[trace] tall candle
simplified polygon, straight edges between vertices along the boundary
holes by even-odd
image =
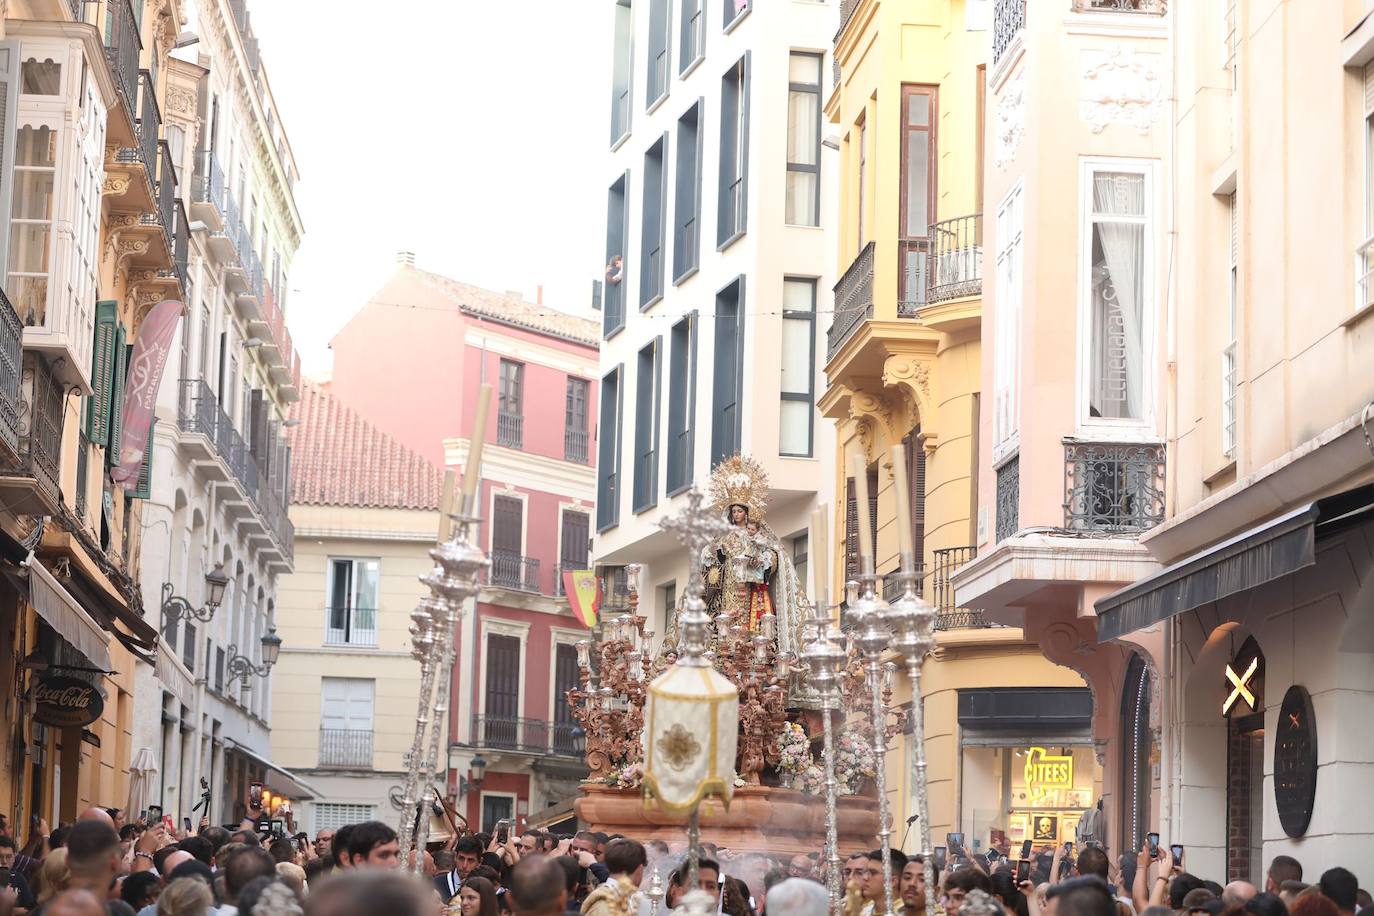
[[[809,562],[813,568],[813,584],[814,589],[813,600],[817,602],[824,600],[828,592],[829,565],[828,561],[827,506],[822,504],[812,512],[809,551]]]
[[[446,470],[443,477],[440,506],[439,533],[439,541],[447,540],[451,533],[452,522],[451,515],[454,511],[453,500],[456,487],[456,476],[454,471]]]
[[[851,470],[854,480],[858,526],[858,539],[861,570],[868,572],[873,569],[874,555],[873,537],[869,498],[867,464],[865,457],[861,455],[852,455],[851,460]]]
[[[900,557],[904,570],[909,558],[912,563],[919,562],[913,555],[913,535],[910,508],[909,484],[904,446],[899,443],[891,447],[891,459],[894,472],[897,509],[898,537]]]
[[[462,493],[465,498],[474,495],[480,475],[480,466],[492,391],[492,386],[488,383],[483,383],[479,388],[476,407],[476,414],[462,484]]]

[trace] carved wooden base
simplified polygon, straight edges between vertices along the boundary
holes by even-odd
[[[825,851],[825,799],[792,789],[764,786],[737,787],[728,811],[714,798],[701,806],[701,838],[736,853],[757,852],[786,857]],[[671,845],[686,843],[686,816],[674,817],[654,807],[645,805],[638,790],[583,783],[581,796],[574,803],[576,814],[589,830],[623,834],[643,842],[657,838]],[[842,857],[854,851],[874,849],[877,845],[878,807],[876,798],[849,796],[838,799],[839,850]]]

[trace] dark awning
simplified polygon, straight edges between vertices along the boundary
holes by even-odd
[[[959,725],[963,728],[990,729],[1026,729],[1070,733],[1088,728],[1091,724],[1093,709],[1091,693],[1087,688],[1017,687],[959,689],[957,709]]]
[[[1325,497],[1240,534],[1224,542],[1197,553],[1096,602],[1098,640],[1105,641],[1147,627],[1165,619],[1286,576],[1314,563],[1316,537],[1374,518],[1374,484]]]

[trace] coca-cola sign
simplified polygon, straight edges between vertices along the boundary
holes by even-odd
[[[89,725],[99,719],[103,710],[103,699],[98,689],[89,683],[73,677],[47,675],[40,678],[33,687],[33,696],[36,706],[34,718],[37,722],[56,727],[77,727]]]

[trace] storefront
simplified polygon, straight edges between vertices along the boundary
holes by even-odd
[[[1092,697],[1087,688],[974,688],[959,691],[960,781],[960,830],[964,831],[966,848],[973,852],[984,850],[994,834],[1003,834],[1015,848],[1029,838],[1037,848],[1075,839],[1079,821],[1100,797],[1102,777],[1092,741]]]

